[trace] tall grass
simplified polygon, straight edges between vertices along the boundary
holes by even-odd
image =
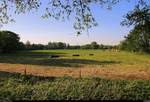
[[[3,78],[1,76],[0,83],[0,99],[19,100],[92,100],[98,100],[96,99],[103,100],[118,100],[122,99],[133,100],[146,100],[150,99],[150,81],[135,81],[115,80],[109,80],[98,78],[72,78],[70,77],[52,78],[37,77],[29,75],[27,76],[16,74],[18,75],[12,75],[11,77]]]

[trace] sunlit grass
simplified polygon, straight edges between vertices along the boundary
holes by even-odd
[[[90,76],[95,76],[108,78],[117,79],[144,79],[149,80],[150,78],[150,55],[144,54],[133,53],[121,51],[117,52],[106,50],[107,51],[101,50],[34,50],[32,51],[22,51],[15,54],[6,54],[0,55],[0,70],[11,71],[15,72],[17,70],[22,70],[23,73],[24,68],[27,68],[29,73],[31,73],[39,75],[58,76],[62,76],[66,75],[78,77],[77,71],[78,72],[80,67],[83,77]],[[50,56],[52,55],[57,55],[60,57],[56,58],[52,58]],[[79,56],[73,56],[73,54],[79,54]],[[88,55],[90,54],[95,54],[92,56]],[[38,74],[42,72],[44,73],[42,74]]]
[[[5,99],[14,100],[46,100],[50,99],[57,100],[66,100],[70,99],[77,100],[88,100],[92,99],[93,100],[97,99],[106,100],[117,100],[121,99],[138,100],[146,100],[150,99],[150,55],[134,53],[126,52],[121,51],[121,52],[106,51],[98,50],[35,50],[33,51],[24,51],[18,52],[14,54],[6,54],[0,55],[0,99],[7,100]],[[55,58],[51,58],[50,55],[58,55],[61,57]],[[78,54],[81,56],[71,56],[74,54]],[[89,54],[94,54],[93,56],[89,56]],[[25,75],[25,68],[26,72],[27,75]],[[21,74],[15,74],[18,73],[23,73]]]

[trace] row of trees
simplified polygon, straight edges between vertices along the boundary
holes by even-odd
[[[13,32],[9,31],[0,31],[0,53],[7,53],[14,52],[18,50],[36,50],[51,49],[110,49],[117,48],[117,46],[104,45],[102,44],[100,45],[96,42],[95,41],[90,44],[82,45],[83,46],[77,45],[71,45],[61,42],[50,42],[46,45],[40,44],[31,44],[30,41],[28,41],[24,44],[23,42],[20,42],[20,38],[19,35]]]
[[[24,48],[28,50],[37,50],[42,49],[40,50],[45,49],[110,49],[117,48],[117,46],[106,45],[100,44],[100,46],[97,42],[93,41],[91,44],[81,45],[83,46],[77,45],[70,45],[66,43],[60,42],[50,42],[46,45],[40,44],[31,44],[28,40],[25,45],[24,43]]]
[[[95,41],[90,44],[82,45],[83,46],[75,45],[71,45],[61,42],[50,42],[46,45],[40,44],[31,44],[28,40],[25,44],[22,42],[20,42],[20,37],[18,35],[13,32],[9,31],[0,31],[0,53],[7,53],[14,52],[18,50],[35,50],[52,49],[119,49],[117,48],[124,50],[132,51],[137,52],[145,52],[150,53],[150,23],[148,21],[144,21],[146,22],[142,24],[144,25],[136,25],[130,32],[124,41],[122,41],[118,47],[117,45],[115,46],[99,44],[96,42]],[[142,28],[144,29],[141,29]]]
[[[24,48],[27,50],[38,50],[42,49],[40,50],[45,49],[66,49],[67,48],[67,44],[62,42],[50,42],[46,45],[42,44],[31,44],[30,41],[27,41],[25,45],[24,43]]]
[[[98,43],[94,41],[95,42],[91,42],[91,44],[87,44],[80,47],[83,49],[117,49],[117,46],[108,45],[98,44]]]
[[[90,43],[92,44],[80,45],[70,45],[66,43],[60,42],[50,42],[46,45],[40,44],[32,44],[28,41],[27,41],[22,48],[26,49],[27,50],[39,50],[48,49],[46,50],[51,49],[117,49],[118,48],[117,44],[116,46],[108,45],[99,44],[96,42],[94,41]]]

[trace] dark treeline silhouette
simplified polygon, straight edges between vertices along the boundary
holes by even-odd
[[[48,44],[31,44],[30,41],[28,41],[25,43],[21,42],[20,39],[19,35],[13,32],[9,31],[0,31],[0,53],[10,53],[20,50],[43,50],[58,49],[116,49],[119,47],[115,46],[108,45],[98,44],[98,43],[94,41],[89,44],[83,45],[72,45],[62,42],[48,42]]]
[[[30,41],[28,41],[23,45],[23,49],[24,48],[27,50],[43,50],[58,49],[115,49],[119,48],[115,45],[116,46],[108,45],[98,44],[98,43],[94,41],[92,42],[90,43],[92,44],[78,45],[72,45],[62,42],[47,42],[49,43],[45,45],[43,44],[31,44]]]

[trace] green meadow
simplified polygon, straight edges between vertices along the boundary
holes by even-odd
[[[109,65],[113,66],[113,64],[128,65],[137,65],[137,67],[142,66],[149,66],[150,64],[150,55],[144,54],[134,53],[122,51],[113,51],[105,50],[107,51],[101,50],[34,50],[30,51],[23,51],[13,54],[4,54],[0,56],[0,62],[3,63],[23,64],[40,65],[54,66],[67,67],[71,67],[75,65],[73,64],[81,66],[84,65]],[[56,58],[51,58],[51,55],[57,55],[60,57]],[[73,54],[79,54],[79,56],[73,56]],[[88,55],[90,54],[95,54],[92,56]],[[66,66],[65,64],[66,62]]]
[[[150,99],[150,56],[146,54],[133,53],[129,52],[119,51],[105,50],[33,50],[31,51],[23,51],[11,54],[6,54],[0,55],[0,99],[7,100],[47,100],[51,99],[58,100],[81,100],[79,99],[87,100],[91,99],[94,100],[98,99],[107,100],[129,99],[130,100],[146,100]],[[26,66],[27,73],[24,73],[24,66]],[[80,56],[72,56],[77,54]],[[81,71],[80,76],[78,73]],[[56,57],[51,57],[55,55]]]

